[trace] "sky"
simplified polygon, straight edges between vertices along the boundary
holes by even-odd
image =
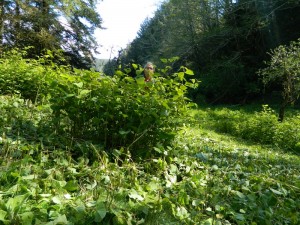
[[[107,28],[103,30],[98,30],[95,32],[95,36],[98,43],[103,46],[99,49],[100,55],[95,56],[98,58],[105,59],[113,58],[118,55],[118,50],[127,46],[136,36],[138,32],[143,21],[148,17],[150,18],[153,17],[155,12],[161,4],[162,0],[104,0],[98,4],[97,10],[103,20],[102,27]]]

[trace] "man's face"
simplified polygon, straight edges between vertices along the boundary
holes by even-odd
[[[145,67],[145,71],[144,72],[146,77],[149,77],[153,75],[154,71],[154,69],[152,65],[148,65]]]

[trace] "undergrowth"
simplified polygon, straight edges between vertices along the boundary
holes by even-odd
[[[42,132],[45,127],[36,125],[47,119],[51,113],[50,106],[35,106],[17,97],[3,96],[0,109],[3,116],[1,122],[2,135],[1,139],[0,182],[0,220],[2,224],[299,224],[300,192],[299,157],[270,144],[266,145],[243,141],[238,137],[218,133],[204,127],[220,124],[221,119],[214,121],[210,113],[200,110],[191,111],[191,114],[201,115],[201,119],[183,119],[184,125],[168,147],[158,146],[152,149],[159,154],[140,162],[135,161],[124,151],[115,149],[110,157],[102,147],[88,141],[80,142],[74,139],[69,145],[59,145],[60,137],[54,136],[48,137],[54,145],[47,144]],[[84,156],[73,158],[72,151],[75,147],[84,151],[93,152],[91,159]]]
[[[251,113],[247,113],[241,109],[191,109],[184,93],[197,82],[185,80],[184,75],[193,75],[186,67],[169,77],[156,77],[156,86],[147,86],[143,83],[120,74],[115,77],[98,77],[94,71],[74,71],[50,65],[41,68],[41,62],[35,61],[31,65],[46,70],[31,70],[20,55],[14,55],[2,60],[0,67],[0,77],[4,83],[8,77],[7,85],[14,86],[4,88],[0,100],[0,224],[18,225],[45,224],[51,225],[92,224],[158,224],[267,224],[300,224],[300,199],[299,114],[290,115],[283,123],[279,123],[270,107],[264,106],[262,110]],[[21,61],[22,72],[23,76],[15,75],[13,68],[17,67],[17,60]],[[32,71],[43,78],[30,80]],[[148,154],[139,155],[139,150]]]
[[[261,109],[252,111],[251,114],[244,109],[230,109],[225,107],[221,108],[207,108],[200,113],[196,112],[195,117],[200,120],[209,118],[209,121],[205,121],[205,128],[214,130],[217,132],[230,134],[236,137],[262,144],[269,144],[293,152],[300,153],[300,114],[298,110],[288,111],[286,120],[282,122],[278,122],[277,112],[268,105],[262,105]]]

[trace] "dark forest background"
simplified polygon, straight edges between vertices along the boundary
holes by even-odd
[[[281,45],[286,45],[300,38],[300,0],[170,0],[164,2],[156,12],[154,17],[146,20],[142,23],[136,38],[126,48],[119,51],[119,56],[109,61],[103,69],[105,74],[112,76],[120,64],[124,69],[134,63],[142,65],[151,60],[158,68],[165,67],[165,61],[175,71],[182,65],[193,70],[197,79],[201,81],[198,89],[189,94],[196,103],[227,103],[242,104],[268,96],[280,98],[281,84],[274,82],[267,86],[263,85],[257,72],[260,69],[265,67],[265,62],[271,59],[270,51]],[[99,45],[93,36],[95,29],[101,28],[102,20],[100,15],[95,11],[98,0],[37,0],[1,0],[0,5],[0,54],[14,48],[27,48],[29,58],[38,58],[47,50],[60,52],[61,57],[56,59],[57,63],[69,65],[75,68],[84,69],[94,68],[96,61],[95,56]],[[169,60],[177,56],[176,60]]]
[[[175,69],[181,65],[191,68],[195,73],[197,79],[201,81],[199,88],[190,95],[196,102],[242,104],[265,97],[273,99],[280,97],[281,84],[276,82],[267,86],[263,85],[256,71],[266,66],[264,62],[270,60],[270,51],[280,45],[287,45],[292,41],[296,41],[300,36],[300,0],[184,0],[171,0],[165,2],[157,11],[154,17],[143,22],[136,38],[127,48],[120,51],[119,56],[106,65],[106,72],[111,73],[116,65],[121,64],[125,67],[132,63],[143,64],[148,61],[153,61],[159,68],[168,59],[178,56],[179,60],[170,62],[170,66]]]

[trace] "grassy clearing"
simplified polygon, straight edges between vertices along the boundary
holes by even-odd
[[[20,100],[13,99],[14,104],[6,95],[1,102],[1,131],[2,135],[0,145],[0,224],[206,224],[300,224],[300,158],[296,151],[286,148],[281,148],[271,143],[262,144],[244,136],[239,136],[230,120],[234,123],[238,121],[254,121],[260,117],[255,113],[244,113],[238,110],[220,109],[202,109],[191,111],[192,117],[186,120],[172,144],[166,148],[158,146],[153,149],[143,149],[150,151],[155,151],[159,156],[139,161],[133,161],[129,154],[121,149],[116,150],[109,156],[100,146],[87,141],[71,140],[69,145],[62,144],[61,137],[46,133],[47,129],[42,123],[49,118],[50,110],[49,106],[35,106]],[[72,153],[73,148],[83,152],[92,152],[89,157],[75,157]],[[295,118],[287,120],[291,123]],[[264,116],[263,121],[270,116]]]

